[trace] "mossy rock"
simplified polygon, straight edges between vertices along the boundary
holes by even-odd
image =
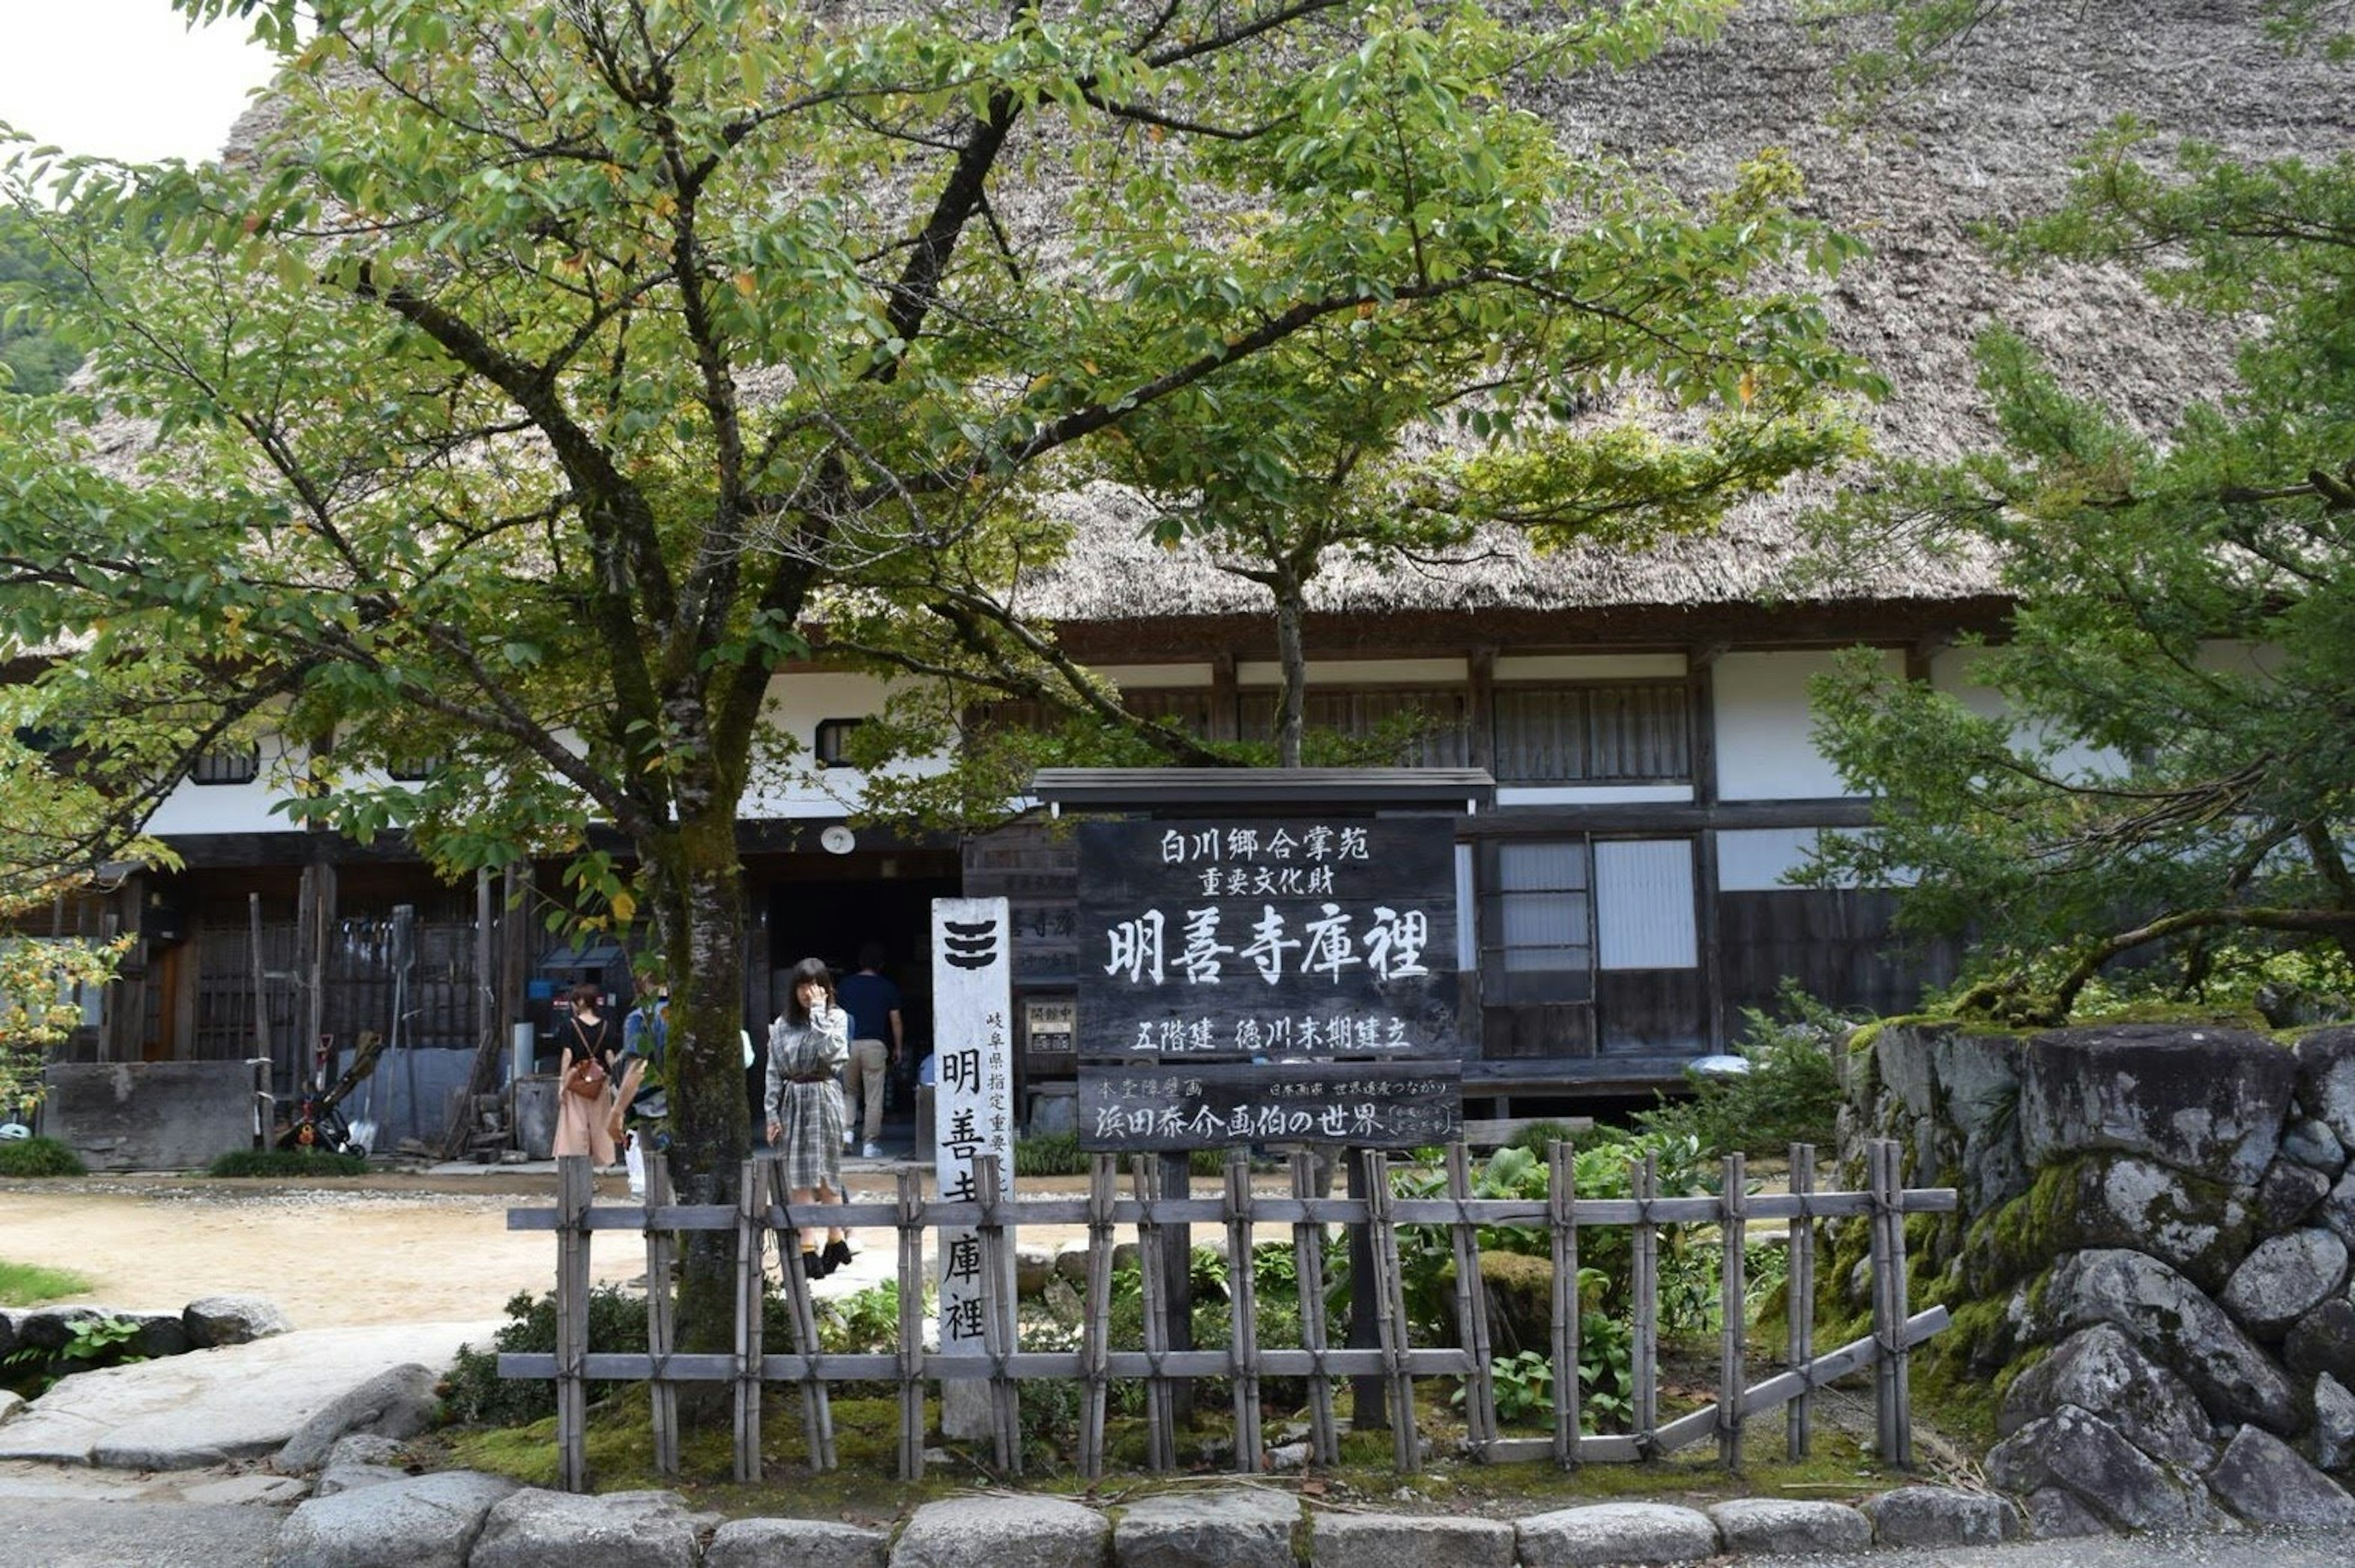
[[[2133,1155],[2095,1154],[2046,1167],[2027,1192],[1974,1224],[1960,1256],[1961,1279],[1971,1296],[1983,1296],[2046,1270],[2063,1254],[2083,1250],[2126,1246],[2161,1258],[2206,1290],[2219,1290],[2255,1241],[2252,1206],[2243,1189],[2176,1170]]]
[[[1492,1348],[1499,1356],[1527,1349],[1551,1354],[1553,1268],[1550,1258],[1517,1253],[1485,1251],[1480,1255],[1480,1271],[1487,1296]]]

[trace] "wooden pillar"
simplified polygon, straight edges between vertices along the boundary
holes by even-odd
[[[1346,1344],[1351,1349],[1379,1349],[1381,1343],[1380,1319],[1381,1299],[1370,1221],[1353,1224],[1349,1230],[1349,1317]],[[1350,1381],[1353,1430],[1380,1430],[1389,1428],[1388,1380],[1380,1373],[1353,1375]],[[1369,1190],[1363,1160],[1350,1148],[1338,1151],[1346,1169],[1347,1195],[1353,1200],[1366,1201]]]
[[[1160,1239],[1165,1261],[1166,1348],[1176,1352],[1194,1349],[1191,1333],[1191,1246],[1189,1224],[1170,1223],[1161,1228]],[[1160,1196],[1181,1201],[1190,1196],[1190,1157],[1186,1151],[1160,1155]],[[1191,1378],[1175,1380],[1171,1388],[1171,1416],[1178,1424],[1189,1424],[1193,1419],[1196,1384]]]
[[[1702,810],[1702,824],[1695,840],[1694,876],[1698,976],[1703,1004],[1703,1020],[1710,1051],[1722,1053],[1728,1047],[1728,1021],[1721,947],[1720,890],[1717,830],[1711,824],[1719,799],[1712,670],[1721,646],[1713,645],[1692,652],[1689,661],[1687,685],[1690,732],[1689,748],[1694,801]]]
[[[1213,656],[1211,669],[1211,694],[1209,739],[1214,741],[1232,741],[1238,739],[1240,727],[1239,697],[1236,661],[1231,650],[1221,650]]]
[[[1466,761],[1469,766],[1495,771],[1495,668],[1498,651],[1491,645],[1473,648],[1468,656],[1467,724],[1469,731]]]
[[[528,973],[531,913],[527,904],[532,875],[530,862],[516,861],[505,867],[498,931],[499,943],[496,1013],[502,1028],[510,1030],[515,1023],[523,1021],[526,987]],[[526,1061],[527,1072],[534,1064]]]

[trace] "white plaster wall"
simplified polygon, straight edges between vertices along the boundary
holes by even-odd
[[[2007,700],[2001,694],[1978,681],[1976,667],[1988,651],[1977,646],[1943,649],[1930,660],[1930,678],[1934,688],[1955,699],[1972,712],[1985,718],[2000,719],[2007,715]],[[2050,764],[2063,773],[2113,774],[2123,771],[2122,758],[2104,749],[2081,743],[2064,744]],[[2014,737],[2023,744],[2032,743],[2043,732],[2042,726],[2015,725]]]
[[[1344,661],[1312,661],[1305,669],[1307,684],[1344,686],[1468,683],[1468,661],[1456,657]],[[1237,666],[1237,684],[1246,687],[1273,687],[1282,684],[1282,667],[1275,661],[1241,661]]]
[[[1493,672],[1497,682],[1526,681],[1572,682],[1676,678],[1685,676],[1689,666],[1682,652],[1587,655],[1498,656]]]
[[[1726,801],[1842,797],[1846,792],[1835,770],[1814,746],[1807,681],[1833,667],[1838,653],[1826,651],[1729,653],[1715,662],[1712,677],[1719,798]],[[1891,670],[1902,668],[1902,656],[1892,650],[1883,655]]]
[[[1497,786],[1497,806],[1522,806],[1645,803],[1689,803],[1694,795],[1689,784],[1615,784],[1612,785],[1552,785]]]
[[[818,768],[812,760],[816,727],[823,720],[864,718],[880,709],[889,688],[882,679],[862,673],[830,671],[795,671],[772,677],[766,719],[793,740],[794,754],[764,772],[756,771],[740,809],[740,818],[837,817],[856,807],[863,795],[867,773],[848,767]],[[893,770],[920,775],[940,772],[947,765],[943,757],[896,763]]]
[[[284,814],[272,811],[274,804],[289,795],[285,781],[296,776],[308,759],[306,752],[290,750],[275,737],[265,737],[260,744],[261,763],[256,779],[247,784],[198,784],[186,781],[163,800],[146,823],[144,831],[160,836],[292,831],[297,825]]]

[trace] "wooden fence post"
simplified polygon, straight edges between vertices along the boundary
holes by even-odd
[[[922,1478],[926,1425],[922,1343],[924,1277],[922,1252],[923,1213],[921,1171],[904,1167],[897,1172],[898,1305],[899,1315],[897,1351],[900,1389],[900,1474],[903,1480]]]
[[[1459,1208],[1450,1231],[1456,1281],[1455,1297],[1462,1342],[1472,1361],[1465,1384],[1465,1410],[1468,1438],[1476,1454],[1484,1460],[1497,1435],[1487,1301],[1476,1223],[1465,1207],[1472,1196],[1467,1147],[1459,1140],[1446,1149],[1448,1192]]]
[[[1874,1334],[1881,1354],[1875,1371],[1878,1453],[1885,1462],[1901,1467],[1911,1467],[1910,1394],[1907,1359],[1902,1335],[1907,1311],[1900,1146],[1893,1140],[1876,1140],[1867,1147],[1872,1203],[1870,1233],[1873,1287]]]
[[[589,1486],[585,1452],[586,1391],[583,1363],[587,1351],[591,1265],[591,1236],[585,1221],[594,1196],[594,1175],[589,1156],[567,1156],[559,1160],[556,1394],[560,1485],[568,1491],[585,1491]]]
[[[1337,1432],[1331,1379],[1326,1370],[1326,1354],[1329,1348],[1326,1313],[1327,1232],[1324,1222],[1305,1221],[1295,1223],[1294,1232],[1303,1347],[1313,1358],[1307,1392],[1313,1447],[1317,1464],[1329,1467],[1337,1463]],[[1316,1171],[1316,1155],[1305,1148],[1294,1151],[1291,1162],[1293,1196],[1304,1201],[1322,1196]]]
[[[1160,1190],[1158,1157],[1141,1154],[1133,1163],[1132,1177],[1140,1211],[1136,1226],[1144,1313],[1143,1335],[1149,1365],[1146,1391],[1146,1395],[1148,1468],[1160,1472],[1176,1468],[1171,1384],[1160,1368],[1168,1349],[1166,1275],[1169,1264],[1163,1246],[1162,1225],[1156,1213]]]
[[[1742,1404],[1746,1387],[1744,1359],[1746,1323],[1746,1159],[1738,1152],[1724,1156],[1721,1179],[1721,1353],[1719,1407],[1719,1447],[1721,1463],[1728,1471],[1739,1467],[1743,1421]]]
[[[679,1473],[678,1386],[666,1376],[666,1365],[677,1345],[672,1267],[677,1248],[674,1233],[656,1223],[656,1211],[674,1200],[666,1154],[649,1151],[645,1161],[645,1183],[647,1325],[648,1352],[652,1363],[649,1389],[655,1465],[658,1473],[668,1476]]]
[[[1091,1161],[1087,1221],[1088,1237],[1081,1363],[1085,1384],[1082,1412],[1080,1466],[1082,1477],[1092,1481],[1100,1478],[1103,1470],[1108,1392],[1109,1303],[1114,1247],[1114,1222],[1117,1167],[1114,1156],[1098,1154]]]
[[[829,1395],[826,1381],[815,1372],[814,1359],[819,1352],[810,1282],[799,1243],[801,1232],[807,1227],[809,1204],[797,1213],[787,1201],[788,1187],[783,1160],[764,1162],[769,1187],[763,1215],[773,1205],[788,1221],[778,1231],[788,1320],[797,1353],[805,1358],[801,1399],[805,1450],[814,1469],[823,1472],[835,1468],[836,1461]]]
[[[1651,1217],[1651,1205],[1657,1196],[1657,1158],[1648,1153],[1630,1173],[1638,1217],[1633,1228],[1631,1243],[1632,1306],[1631,1398],[1632,1423],[1639,1451],[1648,1456],[1655,1445],[1657,1424],[1657,1226]]]
[[[1407,1358],[1408,1327],[1396,1228],[1392,1221],[1387,1153],[1377,1148],[1363,1154],[1369,1232],[1375,1265],[1375,1278],[1365,1283],[1379,1294],[1378,1328],[1393,1435],[1394,1467],[1402,1473],[1414,1473],[1420,1469],[1420,1445],[1413,1401],[1412,1380]],[[1361,1285],[1352,1278],[1353,1296]]]
[[[1786,1361],[1793,1370],[1806,1368],[1814,1351],[1815,1220],[1804,1203],[1791,1220],[1787,1237],[1786,1317]],[[1811,1445],[1811,1392],[1803,1392],[1786,1405],[1786,1445],[1788,1457],[1795,1462],[1807,1456]],[[1803,1201],[1815,1192],[1816,1147],[1808,1143],[1794,1143],[1789,1151],[1789,1190]]]
[[[734,1478],[741,1483],[762,1479],[762,1260],[764,1235],[762,1221],[762,1183],[759,1160],[748,1159],[741,1166],[738,1204],[735,1349],[736,1371],[733,1394]],[[780,1238],[789,1269],[798,1264],[790,1238]]]
[[[990,1388],[996,1460],[1002,1474],[1019,1475],[1022,1462],[1019,1426],[1018,1388],[1007,1371],[1007,1360],[1018,1342],[1012,1259],[1004,1224],[1002,1175],[996,1154],[983,1154],[975,1159],[982,1212],[976,1233],[984,1274],[984,1349],[991,1362]]]
[[[1249,1150],[1239,1148],[1231,1151],[1225,1168],[1225,1221],[1228,1242],[1231,1320],[1230,1374],[1233,1403],[1235,1466],[1239,1473],[1255,1475],[1260,1471],[1263,1449],[1260,1403],[1260,1387]]]
[[[1574,1149],[1569,1145],[1556,1139],[1549,1143],[1549,1214],[1553,1269],[1552,1310],[1552,1385],[1555,1414],[1554,1459],[1566,1469],[1578,1464],[1581,1420],[1580,1339],[1582,1303],[1575,1196]]]

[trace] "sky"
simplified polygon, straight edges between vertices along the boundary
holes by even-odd
[[[167,0],[0,0],[0,122],[67,151],[147,161],[174,155],[193,161],[216,156],[245,103],[247,91],[268,79],[272,59],[267,51],[246,41],[245,25],[230,22],[190,31]]]

